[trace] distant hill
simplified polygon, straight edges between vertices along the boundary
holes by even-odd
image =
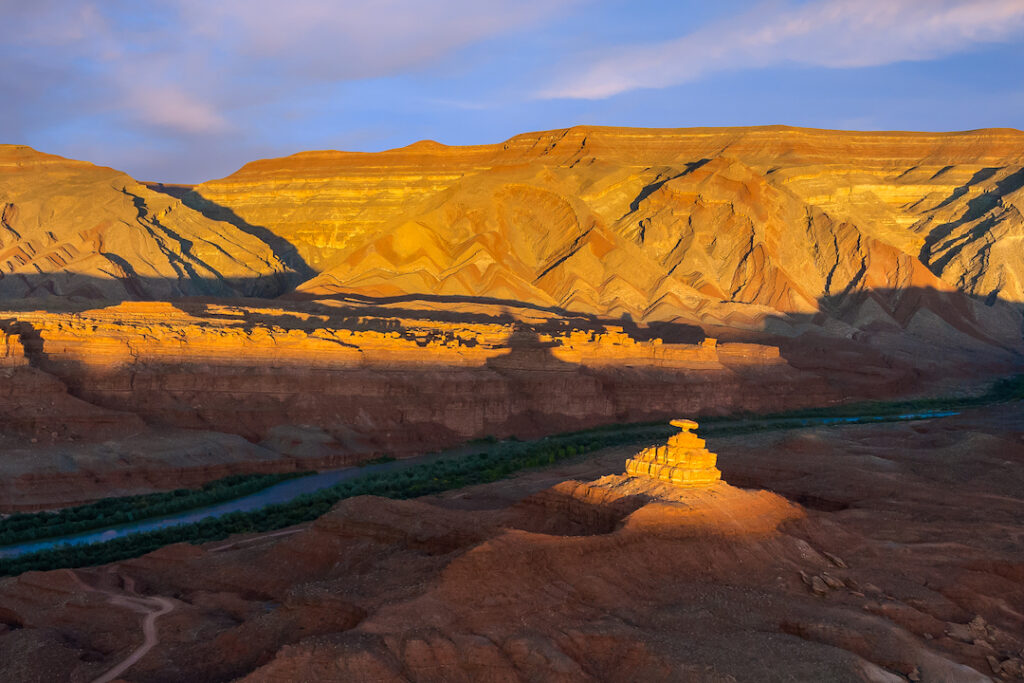
[[[123,173],[14,146],[0,146],[0,297],[80,296],[95,299],[164,299],[190,295],[331,297],[363,302],[423,299],[435,306],[513,303],[638,321],[687,323],[728,338],[730,329],[793,337],[810,328],[840,337],[875,336],[883,346],[908,333],[962,348],[1020,349],[1024,288],[1024,133],[1006,128],[955,133],[847,132],[774,127],[669,129],[576,128],[520,135],[500,144],[451,148],[429,140],[382,153],[312,152],[253,162],[226,178],[191,187],[136,182]]]
[[[923,334],[1015,346],[1021,343],[1020,302],[1024,301],[1024,133],[1004,128],[957,133],[849,132],[772,127],[704,129],[577,128],[520,135],[502,144],[451,148],[429,141],[381,153],[310,152],[250,163],[229,177],[197,186],[194,193],[289,241],[320,274],[299,287],[304,294],[385,297],[416,295],[500,299],[648,321],[683,321],[707,327],[765,327],[778,318],[789,325],[832,320],[832,331],[848,336],[861,329],[921,330]]]
[[[289,268],[267,243],[228,222],[212,220],[173,197],[153,191],[119,171],[38,152],[25,146],[0,145],[0,299],[14,299],[75,296],[99,300],[155,299],[204,294],[221,296],[276,295],[288,287]]]

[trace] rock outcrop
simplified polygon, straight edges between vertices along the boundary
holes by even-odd
[[[683,488],[661,480],[616,475],[631,449],[624,447],[499,481],[412,501],[363,496],[346,499],[311,525],[195,546],[180,544],[106,567],[34,572],[0,580],[0,657],[7,680],[92,681],[128,657],[143,640],[141,615],[125,597],[170,600],[174,609],[160,618],[155,647],[122,675],[128,680],[358,681],[589,680],[698,681],[793,680],[957,681],[1016,680],[1024,647],[1024,537],[1017,533],[1024,480],[1024,444],[1020,439],[1019,406],[1002,404],[944,420],[755,433],[718,438],[725,477],[747,487]]]
[[[626,473],[632,476],[645,477],[666,482],[683,487],[705,487],[712,486],[721,480],[721,472],[716,467],[717,455],[705,448],[705,441],[691,431],[697,429],[698,424],[691,420],[677,419],[671,421],[671,425],[680,428],[680,432],[670,437],[666,445],[646,448],[626,461]]]
[[[657,337],[639,340],[613,325],[573,328],[583,322],[553,316],[530,323],[517,320],[444,322],[401,313],[379,317],[320,307],[278,309],[191,302],[166,303],[127,302],[117,306],[71,314],[17,313],[16,324],[37,367],[66,382],[75,396],[107,408],[136,413],[152,424],[229,432],[259,441],[279,426],[302,425],[324,430],[320,438],[336,439],[342,453],[357,434],[368,452],[422,451],[490,435],[532,436],[616,421],[629,422],[668,417],[681,411],[708,413],[764,410],[769,404],[760,388],[771,387],[770,405],[811,405],[840,397],[817,376],[794,370],[774,347],[760,344],[669,342]]]
[[[25,146],[0,145],[0,299],[75,297],[97,300],[176,297],[186,295],[277,295],[287,288],[294,273],[267,242],[228,222],[210,219],[171,196],[153,191],[123,173],[83,162],[40,153]]]
[[[632,319],[686,321],[708,329],[766,329],[797,335],[808,322],[828,328],[832,334],[945,336],[953,345],[1020,349],[1024,273],[1018,246],[1024,225],[1020,212],[1024,134],[1008,129],[945,134],[837,132],[777,127],[705,129],[633,129],[580,127],[518,136],[500,144],[457,148],[426,142],[377,154],[314,152],[250,163],[231,177],[198,185],[193,198],[216,202],[293,243],[322,273],[301,286],[301,292],[356,300],[390,298],[496,299]]]

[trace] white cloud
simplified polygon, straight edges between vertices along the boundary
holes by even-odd
[[[46,64],[85,107],[115,116],[131,126],[191,136],[230,132],[237,124],[236,117],[244,108],[287,99],[292,94],[328,83],[387,76],[422,69],[468,45],[531,26],[585,0],[275,0],[155,0],[144,5],[128,0],[0,0],[7,46],[0,46],[0,57],[23,70],[26,64]]]
[[[581,69],[577,68],[537,94],[541,98],[599,99],[640,88],[660,88],[690,82],[719,71],[756,68],[791,63],[837,68],[877,66],[902,61],[928,60],[970,49],[975,45],[1006,40],[1024,31],[1024,0],[823,0],[799,6],[774,3],[761,5],[743,15],[709,25],[674,40],[645,45],[627,46],[602,52],[600,57]]]
[[[265,60],[266,67],[326,80],[376,77],[422,66],[461,47],[537,23],[585,0],[346,0],[218,0],[174,0],[180,5],[182,20],[191,34],[217,43],[220,49],[244,60]]]
[[[217,133],[228,129],[228,124],[212,105],[193,96],[176,85],[170,84],[158,84],[153,86],[144,83],[131,86],[126,90],[124,103],[135,115],[141,121],[149,125],[164,127],[185,133],[202,134]]]

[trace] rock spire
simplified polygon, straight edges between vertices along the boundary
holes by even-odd
[[[698,423],[687,419],[671,420],[670,425],[680,428],[681,432],[670,437],[666,445],[653,446],[645,449],[626,461],[626,473],[633,476],[650,478],[685,487],[708,487],[720,481],[721,473],[716,467],[717,455],[705,449],[705,441],[692,432],[698,427]]]

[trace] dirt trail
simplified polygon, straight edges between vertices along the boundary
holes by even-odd
[[[160,642],[156,622],[158,618],[174,610],[175,606],[170,599],[157,596],[148,597],[135,594],[134,580],[130,577],[121,576],[125,592],[117,592],[98,588],[88,585],[74,570],[68,569],[68,573],[79,586],[88,591],[106,595],[109,603],[145,614],[142,624],[144,642],[119,663],[102,675],[94,679],[92,683],[108,683],[118,678]],[[116,573],[116,566],[107,570],[111,573]]]
[[[280,531],[266,533],[255,536],[234,541],[209,549],[209,552],[221,552],[227,550],[250,546],[263,540],[275,537],[289,535],[304,531],[309,527],[303,526],[303,527],[287,529]]]

